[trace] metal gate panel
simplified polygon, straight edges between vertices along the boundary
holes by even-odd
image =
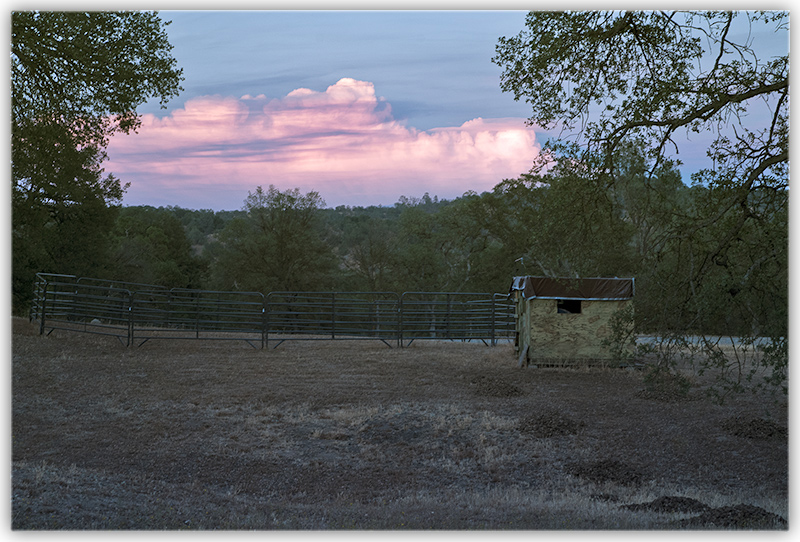
[[[280,341],[295,339],[312,340],[351,339],[377,339],[385,341],[398,340],[399,326],[399,296],[392,292],[272,292],[267,296],[266,309],[267,333]]]
[[[134,292],[132,306],[132,336],[142,344],[148,340],[159,338],[225,340],[243,340],[252,344],[255,340],[263,346],[265,323],[265,296],[258,292],[232,292],[180,289],[139,291]]]
[[[495,345],[498,329],[496,320],[498,304],[497,294],[477,293],[428,292],[404,292],[401,297],[401,343],[407,340],[409,345],[415,340],[474,340],[489,341]],[[504,324],[501,329],[506,329]]]
[[[506,294],[435,292],[406,292],[401,295],[391,292],[272,292],[266,296],[258,292],[234,292],[164,288],[152,285],[42,273],[37,276],[30,320],[39,320],[40,333],[61,329],[115,336],[129,345],[136,339],[141,344],[154,338],[244,340],[254,346],[259,342],[263,348],[271,338],[280,342],[288,340],[377,339],[391,346],[388,341],[396,341],[401,347],[416,340],[480,340],[495,345],[498,340],[513,339],[515,331],[515,307]]]
[[[49,333],[56,329],[97,334],[116,337],[125,344],[129,344],[130,307],[131,291],[122,288],[98,286],[79,283],[73,275],[60,275],[38,274],[35,289],[35,299],[31,313],[33,318],[39,319],[40,334]]]

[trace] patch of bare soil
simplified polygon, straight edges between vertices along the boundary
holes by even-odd
[[[475,387],[475,393],[480,396],[489,397],[515,397],[523,394],[523,391],[515,385],[493,377],[483,376],[478,376],[469,383]]]
[[[619,461],[612,459],[605,459],[597,461],[576,463],[568,466],[566,472],[573,475],[598,484],[607,482],[611,482],[622,485],[638,485],[642,480],[642,474],[635,469]]]
[[[737,416],[726,420],[722,423],[722,427],[735,436],[752,439],[769,439],[773,438],[780,439],[785,439],[788,435],[788,428],[779,425],[772,420],[760,418],[744,417]]]
[[[623,508],[639,511],[644,510],[665,513],[703,513],[712,509],[707,505],[695,499],[689,497],[675,496],[663,496],[649,502],[637,504],[624,505]]]
[[[787,528],[787,521],[782,517],[756,506],[745,504],[740,504],[733,506],[729,506],[710,509],[695,517],[684,520],[680,523],[683,527],[713,529],[746,529],[750,530],[783,529]]]
[[[520,431],[531,433],[536,437],[543,438],[576,434],[579,430],[585,426],[585,422],[580,420],[576,420],[560,412],[552,410],[545,410],[545,411],[525,416],[520,421],[518,427]]]
[[[649,386],[642,372],[616,369],[518,368],[512,346],[432,341],[394,349],[378,341],[286,341],[277,348],[256,349],[244,342],[155,340],[127,348],[113,338],[57,331],[46,337],[25,320],[12,319],[12,490],[11,527],[16,530],[349,529],[786,529],[788,516],[787,408],[755,393],[732,396],[723,406],[708,401],[694,380],[689,392],[696,400],[665,401],[638,393]]]

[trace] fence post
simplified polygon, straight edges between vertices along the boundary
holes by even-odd
[[[134,331],[133,312],[134,298],[135,292],[130,292],[129,290],[128,295],[128,343],[126,346],[131,346],[134,341]]]
[[[335,293],[336,292],[332,292],[331,295],[331,339],[335,339],[336,316]]]
[[[496,320],[495,295],[492,295],[491,300],[491,323],[490,338],[490,342],[491,346],[496,346],[495,332]]]
[[[403,309],[403,300],[405,293],[404,293],[399,296],[398,305],[398,342],[400,347],[402,348],[404,347],[403,340],[403,330],[404,326]]]
[[[270,318],[270,297],[272,293],[268,292],[264,299],[264,342],[265,348],[269,349]]]
[[[41,307],[40,328],[40,335],[44,334],[45,322],[46,309],[47,297],[47,293],[48,285],[47,280],[44,280],[44,286],[43,290]]]
[[[373,300],[375,308],[375,318],[376,318],[374,330],[377,336],[380,336],[381,328],[381,320],[380,305],[380,301],[377,296],[373,296]]]
[[[451,303],[451,297],[450,293],[447,293],[446,296],[447,310],[445,322],[446,333],[445,338],[451,339],[451,312],[452,308]]]
[[[267,316],[266,310],[267,298],[262,293],[262,329],[261,348],[264,349],[266,345],[267,341]]]

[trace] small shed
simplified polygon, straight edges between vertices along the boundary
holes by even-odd
[[[634,278],[559,278],[528,276],[518,276],[513,279],[510,294],[515,303],[516,332],[515,344],[520,366],[526,366],[530,363],[538,365],[563,365],[610,362],[613,357],[609,348],[602,343],[611,335],[611,319],[614,314],[631,303],[634,295]]]

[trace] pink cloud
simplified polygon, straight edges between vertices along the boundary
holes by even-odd
[[[539,149],[533,129],[525,125],[524,119],[473,119],[457,127],[445,127],[421,131],[393,119],[390,104],[376,96],[373,83],[345,78],[321,92],[300,88],[281,98],[203,96],[188,100],[182,108],[163,118],[144,114],[138,134],[112,138],[106,170],[132,185],[125,198],[125,204],[176,205],[191,208],[236,209],[256,186],[274,184],[282,189],[298,187],[303,191],[317,190],[330,206],[347,205],[393,204],[401,195],[418,196],[426,192],[444,198],[454,198],[469,190],[486,191],[505,178],[515,177],[528,170]]]

